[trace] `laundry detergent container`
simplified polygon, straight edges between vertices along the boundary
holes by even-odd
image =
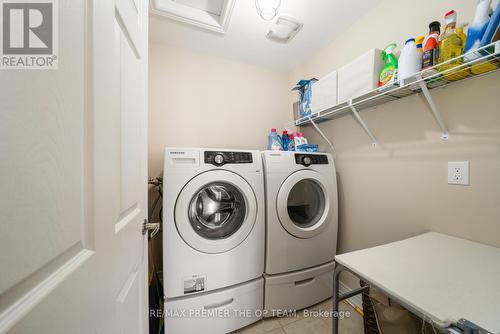
[[[378,49],[372,49],[342,67],[337,71],[338,97],[338,102],[342,103],[367,93],[377,88],[378,86],[379,76],[383,66],[383,60],[381,54],[382,51]]]

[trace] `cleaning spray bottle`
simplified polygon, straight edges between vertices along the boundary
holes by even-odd
[[[380,74],[380,78],[378,84],[379,87],[390,85],[396,82],[398,66],[398,61],[396,57],[393,52],[397,45],[391,42],[382,52],[382,56],[385,63],[383,68]]]

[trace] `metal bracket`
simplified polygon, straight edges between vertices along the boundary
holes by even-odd
[[[323,139],[327,142],[331,149],[333,154],[335,154],[335,149],[333,145],[329,139],[327,137],[322,131],[310,115],[309,119],[311,123],[319,134],[320,134]]]
[[[376,139],[365,123],[360,116],[359,113],[355,107],[352,102],[352,100],[348,100],[347,103],[349,107],[353,113],[354,116],[359,123],[363,129],[367,134],[370,138],[372,142],[372,146],[375,147],[377,146],[377,142]]]
[[[436,120],[440,128],[441,128],[442,134],[441,136],[442,140],[448,140],[449,136],[449,133],[445,123],[434,102],[425,82],[422,78],[421,76],[417,76],[419,86],[432,112],[434,117]]]

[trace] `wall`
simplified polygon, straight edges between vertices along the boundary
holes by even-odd
[[[379,141],[378,148],[371,148],[369,139],[350,115],[319,125],[335,145],[339,187],[340,206],[339,249],[340,253],[377,245],[413,236],[428,231],[437,231],[500,247],[500,93],[500,72],[467,80],[431,92],[450,130],[450,140],[441,141],[439,129],[421,97],[415,96],[387,104],[361,114]],[[394,41],[401,45],[408,37],[425,33],[429,22],[440,19],[448,9],[457,9],[459,22],[471,22],[476,1],[386,0],[359,20],[326,48],[290,73],[289,86],[301,78],[320,77],[337,68],[371,48],[381,48]],[[470,160],[471,186],[447,186],[447,161]],[[324,143],[313,128],[303,127],[306,136],[314,142]],[[356,282],[349,278],[348,284],[352,286]]]
[[[267,135],[271,127],[281,128],[293,120],[288,106],[289,88],[287,74],[233,61],[156,44],[151,44],[150,49],[150,130],[150,176],[158,175],[162,170],[163,149],[168,146],[230,148],[251,149],[264,149],[266,145]]]

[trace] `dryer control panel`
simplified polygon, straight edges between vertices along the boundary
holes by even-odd
[[[204,162],[207,163],[212,164],[216,166],[221,166],[225,164],[234,164],[253,163],[252,153],[248,152],[239,152],[217,151],[204,151]]]
[[[318,154],[301,154],[297,153],[296,155],[295,153],[295,160],[297,164],[300,164],[306,166],[306,167],[315,164],[328,164],[328,158],[326,155]]]

